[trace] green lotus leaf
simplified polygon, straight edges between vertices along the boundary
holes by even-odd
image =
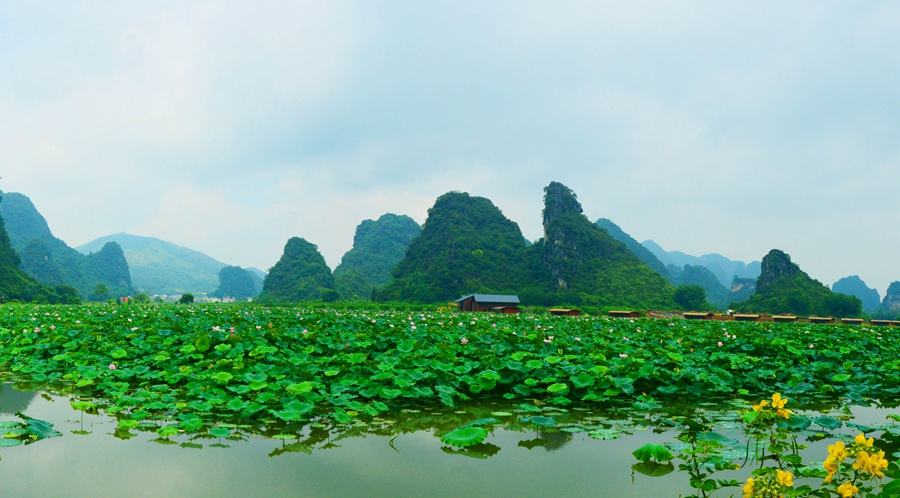
[[[464,427],[458,428],[444,435],[442,441],[445,445],[463,448],[483,443],[488,435],[488,431],[481,427],[475,426]]]

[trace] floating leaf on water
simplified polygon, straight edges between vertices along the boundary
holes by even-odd
[[[10,438],[0,438],[0,447],[13,447],[23,445],[24,441],[20,439]]]
[[[209,435],[214,437],[221,438],[225,438],[230,437],[232,433],[232,429],[226,427],[218,426],[213,428],[208,431]]]
[[[524,423],[528,423],[542,427],[555,427],[557,424],[556,420],[552,418],[544,416],[531,416],[529,417],[524,417],[520,420]]]
[[[510,417],[514,415],[514,414],[509,412],[503,411],[495,411],[490,413],[492,416],[497,417]]]
[[[824,417],[819,417],[813,420],[814,423],[824,428],[833,430],[842,427],[843,423],[841,421],[831,417],[823,416]]]
[[[486,439],[488,432],[484,428],[475,426],[460,427],[443,436],[442,443],[455,447],[467,447],[482,443]]]
[[[646,444],[632,453],[635,458],[642,462],[659,462],[657,463],[669,462],[675,457],[665,446],[657,444]]]
[[[614,440],[620,438],[623,432],[615,429],[608,429],[602,428],[598,429],[592,430],[587,433],[590,438],[597,440]]]

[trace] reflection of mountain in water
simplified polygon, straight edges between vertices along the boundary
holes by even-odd
[[[35,396],[35,393],[29,392],[18,391],[8,384],[0,384],[0,414],[13,414],[25,411]]]

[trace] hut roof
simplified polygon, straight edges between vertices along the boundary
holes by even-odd
[[[504,295],[482,294],[469,294],[454,301],[458,303],[467,299],[472,298],[477,302],[482,303],[513,304],[521,304],[517,295]]]

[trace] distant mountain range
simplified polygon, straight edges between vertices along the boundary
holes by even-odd
[[[735,278],[748,279],[756,279],[761,273],[761,264],[758,260],[748,263],[731,259],[716,253],[705,254],[701,256],[694,256],[678,251],[668,251],[652,240],[643,241],[642,246],[647,249],[666,266],[672,265],[678,267],[682,267],[686,265],[707,267],[722,285],[730,289]]]
[[[99,238],[76,248],[83,253],[89,253],[111,242],[118,244],[122,249],[131,271],[133,285],[138,291],[153,295],[176,295],[184,293],[210,293],[219,287],[219,271],[227,265],[201,252],[155,238],[124,233],[119,233]]]

